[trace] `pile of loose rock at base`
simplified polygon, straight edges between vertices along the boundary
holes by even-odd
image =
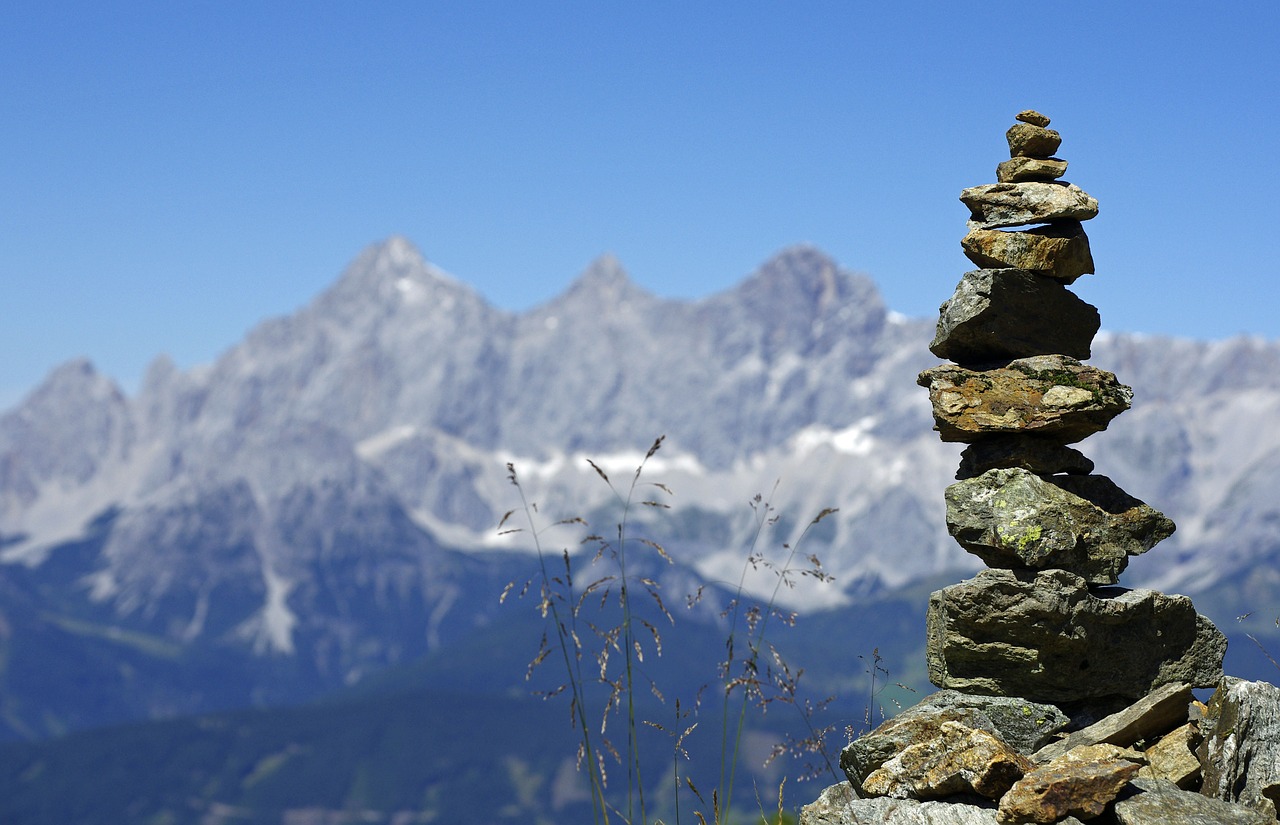
[[[1097,215],[1097,201],[1062,178],[1068,163],[1054,156],[1062,139],[1040,112],[1023,111],[1007,134],[1011,157],[997,166],[997,183],[965,189],[960,198],[973,213],[962,249],[980,269],[966,273],[941,312],[931,352],[952,362],[921,373],[943,441],[966,443],[955,483],[945,491],[948,531],[989,567],[971,579],[932,593],[926,615],[929,679],[942,690],[848,745],[840,761],[849,781],[831,787],[801,812],[802,825],[859,825],[863,823],[1039,823],[1092,821],[1122,825],[1275,822],[1280,793],[1280,688],[1222,677],[1226,638],[1182,596],[1116,586],[1130,556],[1145,553],[1175,530],[1170,520],[1093,471],[1093,463],[1071,445],[1104,428],[1130,405],[1132,393],[1109,372],[1084,364],[1099,326],[1098,312],[1066,287],[1094,268],[1082,222]],[[1192,688],[1217,688],[1207,707],[1194,699]]]

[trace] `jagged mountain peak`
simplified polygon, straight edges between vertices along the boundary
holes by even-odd
[[[604,253],[590,263],[559,299],[552,303],[569,302],[575,303],[586,302],[594,303],[600,310],[607,310],[631,300],[650,300],[653,296],[634,283],[620,261],[611,253]]]

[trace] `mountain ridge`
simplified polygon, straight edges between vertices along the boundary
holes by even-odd
[[[926,348],[934,324],[892,315],[873,282],[807,245],[785,248],[729,290],[695,301],[666,300],[636,287],[615,258],[598,257],[562,295],[522,313],[505,312],[425,260],[407,240],[396,237],[364,249],[331,286],[292,315],[263,321],[212,364],[185,372],[159,357],[132,399],[81,359],[62,366],[0,420],[0,576],[20,564],[38,581],[58,548],[79,542],[75,573],[40,586],[76,617],[187,649],[301,662],[331,687],[434,649],[491,617],[492,607],[473,600],[480,569],[466,560],[529,547],[494,535],[498,517],[516,503],[504,467],[512,461],[546,514],[604,516],[613,496],[585,460],[627,478],[655,436],[668,436],[645,475],[674,489],[675,517],[638,520],[707,580],[737,580],[753,528],[748,502],[772,489],[780,544],[795,540],[807,519],[832,506],[840,510],[806,540],[838,583],[784,593],[783,600],[810,608],[843,604],[945,574],[960,578],[981,566],[946,535],[941,494],[956,468],[958,446],[938,443],[916,373],[937,363]],[[1280,440],[1265,424],[1280,413],[1280,345],[1249,339],[1210,342],[1099,335],[1092,360],[1135,387],[1135,409],[1083,446],[1102,472],[1179,521],[1178,535],[1131,565],[1128,582],[1191,590],[1239,580],[1245,592],[1263,592],[1263,562],[1280,557],[1270,526],[1280,521],[1268,487],[1280,473]],[[766,593],[773,581],[763,572],[747,579],[747,588]]]

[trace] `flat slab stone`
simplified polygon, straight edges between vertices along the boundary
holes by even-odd
[[[1079,451],[1045,438],[1020,435],[995,435],[972,443],[962,451],[960,463],[956,473],[957,480],[976,477],[991,469],[1020,468],[1040,475],[1071,474],[1090,474],[1094,468],[1094,463]]]
[[[1094,273],[1094,265],[1087,236],[1078,220],[1020,231],[989,229],[974,229],[963,238],[961,244],[965,255],[980,268],[1010,268],[1035,272],[1066,284],[1072,283],[1082,275]]]
[[[952,484],[945,490],[947,530],[966,551],[980,557],[989,567],[1021,569],[1060,568],[1084,577],[1090,584],[1114,584],[1127,565],[1129,556],[1142,554],[1174,533],[1174,523],[1162,514],[1122,490],[1105,476],[1044,477],[1020,468],[993,469],[979,476]]]
[[[1160,686],[1178,681],[1205,688],[1218,683],[1227,640],[1208,619],[1197,614],[1189,598],[1150,590],[1129,590],[1117,587],[1090,587],[1084,578],[1063,570],[1025,571],[987,569],[971,579],[932,593],[926,617],[926,652],[930,681],[939,687],[974,693],[1023,697],[1035,701],[1057,703],[1113,697],[1141,698]]]
[[[941,305],[936,331],[929,350],[939,357],[962,364],[980,364],[1039,355],[1060,354],[1079,359],[1090,357],[1091,341],[1101,325],[1097,309],[1079,298],[1057,281],[1033,272],[1016,269],[977,269],[965,273],[952,296]]]
[[[1083,221],[1096,217],[1099,203],[1075,185],[1060,181],[1050,182],[1031,181],[1027,182],[987,184],[963,190],[959,198],[972,211],[968,229],[990,229],[1064,221]]]
[[[1037,435],[1064,444],[1074,443],[1105,429],[1113,417],[1129,408],[1133,390],[1117,381],[1115,375],[1064,356],[1047,355],[1013,360],[1004,366],[981,370],[946,364],[920,372],[917,383],[928,389],[937,431],[944,442],[975,442],[993,435]]]
[[[1160,686],[1129,706],[1069,735],[1064,739],[1049,743],[1034,754],[1034,759],[1039,762],[1050,761],[1078,747],[1105,744],[1127,747],[1146,739],[1164,734],[1187,720],[1189,708],[1194,699],[1190,683],[1172,682]]]
[[[1015,116],[1015,120],[1041,127],[1047,127],[1051,121],[1049,117],[1035,110],[1028,109],[1020,112]]]
[[[1046,182],[1059,179],[1066,173],[1068,162],[1058,158],[1037,158],[1015,157],[997,164],[996,179],[999,183],[1037,181]]]
[[[1113,808],[1116,825],[1274,825],[1275,819],[1247,807],[1210,798],[1198,793],[1180,789],[1173,783],[1166,780],[1139,777],[1131,781],[1129,786],[1115,801]]]

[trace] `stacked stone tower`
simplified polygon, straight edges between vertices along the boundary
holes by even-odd
[[[1085,364],[1100,321],[1097,310],[1067,289],[1072,282],[1095,269],[1082,222],[1097,216],[1098,202],[1075,185],[1060,181],[1068,164],[1055,156],[1062,139],[1041,113],[1024,110],[1007,133],[1011,157],[997,166],[997,182],[964,190],[960,198],[972,213],[962,245],[966,255],[981,268],[965,274],[941,312],[931,352],[954,363],[925,370],[918,380],[929,392],[937,429],[944,441],[966,443],[955,483],[945,491],[950,535],[989,567],[974,578],[933,593],[928,607],[927,650],[930,678],[939,688],[1065,704],[1104,704],[1141,697],[1160,685],[1178,682],[1208,687],[1219,680],[1226,638],[1183,597],[1114,586],[1130,557],[1147,551],[1174,532],[1173,522],[1093,471],[1093,463],[1071,445],[1106,428],[1111,419],[1129,408],[1132,392],[1111,373]]]
[[[800,825],[1009,825],[1095,822],[1130,825],[1202,822],[1275,825],[1280,778],[1280,688],[1221,677],[1226,638],[1185,597],[1117,586],[1130,556],[1146,552],[1175,531],[1172,521],[1111,483],[1072,445],[1103,429],[1130,405],[1131,391],[1110,373],[1085,364],[1099,324],[1097,311],[1066,288],[1094,267],[1082,222],[1097,215],[1097,201],[1061,178],[1068,164],[1054,156],[1062,140],[1042,114],[1025,110],[1007,134],[1011,157],[997,166],[997,183],[966,189],[960,197],[973,213],[962,248],[980,268],[965,274],[941,313],[931,351],[953,363],[923,371],[918,382],[928,389],[942,440],[966,443],[955,483],[945,491],[950,535],[988,566],[976,577],[932,593],[926,614],[929,677],[941,690],[848,744],[839,761],[848,781],[832,785],[801,812]],[[1193,701],[1192,688],[1220,685],[1207,709]]]

